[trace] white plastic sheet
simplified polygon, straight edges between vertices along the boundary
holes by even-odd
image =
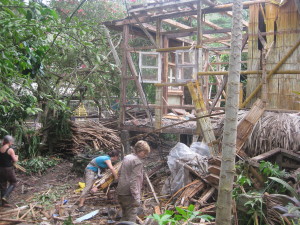
[[[174,193],[178,190],[186,185],[191,182],[191,176],[189,171],[185,167],[184,169],[184,164],[187,164],[200,174],[204,174],[207,173],[207,159],[209,156],[209,151],[208,146],[200,142],[196,142],[191,145],[192,149],[184,144],[179,142],[172,148],[169,154],[167,163],[169,168],[171,172],[171,176],[166,181],[161,193],[165,194],[170,193]]]

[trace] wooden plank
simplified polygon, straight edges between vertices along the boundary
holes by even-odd
[[[239,152],[243,146],[245,142],[246,142],[254,127],[254,126],[259,119],[262,115],[263,114],[265,109],[265,105],[263,101],[259,99],[257,99],[255,103],[253,105],[250,110],[247,114],[239,123],[237,127],[237,134],[236,151],[238,155],[239,153]]]
[[[219,176],[220,174],[220,168],[221,167],[212,165],[208,167],[208,171],[213,174]]]
[[[214,158],[210,158],[208,161],[209,165],[214,165],[218,167],[221,167],[221,159],[220,158],[212,157]]]
[[[211,122],[209,118],[204,118],[199,120],[198,119],[204,140],[208,145],[212,156],[217,156],[218,154],[218,144],[215,142],[216,140],[215,136],[213,132],[213,128]],[[187,85],[192,98],[193,102],[195,106],[197,118],[208,114],[205,104],[203,100],[202,93],[200,89],[198,81],[194,82],[196,83],[190,82]]]
[[[199,205],[204,205],[207,201],[208,200],[209,200],[212,195],[213,195],[216,190],[216,188],[214,187],[212,187],[205,192],[199,197],[198,202],[201,204]]]
[[[219,176],[212,174],[210,174],[206,176],[205,179],[206,180],[211,184],[217,186],[219,185]]]

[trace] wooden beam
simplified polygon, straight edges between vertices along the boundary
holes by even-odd
[[[203,12],[204,14],[209,13],[223,12],[228,11],[232,11],[233,2],[228,4],[218,5],[213,6],[203,9]],[[250,4],[251,5],[260,3],[264,3],[267,1],[265,0],[258,0],[254,1],[246,1],[241,4],[243,4],[243,8],[248,8]],[[229,16],[232,16],[232,12],[231,15]]]
[[[177,46],[179,47],[174,47],[164,48],[156,49],[156,52],[169,52],[179,50],[185,50],[195,48],[197,49],[203,47],[201,46]]]
[[[173,26],[183,29],[191,29],[192,27],[186,25],[178,22],[174,20],[170,19],[165,19],[161,21],[163,22]]]
[[[139,17],[134,14],[134,13],[130,14],[135,18],[138,23],[140,27],[149,39],[153,45],[157,47],[157,45],[152,36],[148,31],[139,20],[138,18]]]
[[[155,100],[155,104],[159,105],[161,107],[157,109],[155,109],[155,128],[158,129],[162,127],[163,106],[163,100],[162,102],[163,96],[163,87],[158,87],[156,86]],[[162,38],[160,33],[162,28],[162,23],[160,19],[156,21],[156,28],[157,32],[156,39],[156,44],[160,49],[162,46]]]
[[[263,114],[265,110],[265,105],[263,101],[259,99],[258,98],[252,106],[250,110],[245,116],[238,124],[237,126],[237,130],[236,151],[238,155],[243,146],[252,132],[253,129],[256,123],[260,118]]]
[[[181,29],[193,29],[193,27],[188,26],[184,24],[178,22],[170,19],[167,19],[163,20],[164,22]],[[202,40],[202,36],[208,39],[210,39],[215,38],[207,34],[203,34],[202,29],[202,25],[201,28],[201,38]],[[227,46],[229,46],[231,45],[227,43],[222,41],[215,41],[218,42]],[[196,22],[199,23],[199,22],[200,21]],[[201,12],[202,14],[202,11]],[[201,42],[202,44],[202,41]]]
[[[228,71],[208,71],[206,72],[197,72],[198,76],[202,76],[219,75],[228,75]],[[282,71],[277,71],[273,73],[275,74],[300,74],[300,70],[286,70]],[[257,70],[259,71],[241,71],[240,75],[257,74],[262,74],[262,70]],[[267,71],[269,73],[273,71]]]
[[[231,11],[227,11],[229,12],[224,12],[221,14],[229,15],[227,16],[233,17],[233,15]],[[243,20],[242,21],[243,25],[246,27],[250,26],[249,25],[249,23],[247,21]],[[254,0],[253,3],[254,4],[255,4]]]
[[[145,11],[151,11],[159,9],[164,9],[174,7],[178,8],[178,7],[182,5],[195,4],[199,1],[197,0],[188,0],[190,1],[182,0],[176,0],[178,1],[168,2],[153,3],[149,3],[145,6],[143,5],[142,7],[138,8],[132,8],[128,10],[129,13]]]
[[[189,29],[185,29],[169,31],[162,32],[163,35],[165,35],[170,38],[181,37],[182,37],[194,34],[197,32],[197,28],[193,28]],[[211,30],[203,30],[203,34],[213,34],[226,33],[231,32],[231,29],[229,28],[223,28],[225,29]],[[246,29],[244,26],[243,31],[247,31],[247,27]]]
[[[126,56],[129,67],[133,77],[134,77],[135,84],[140,97],[143,104],[143,105],[147,107],[148,106],[148,102],[147,102],[145,94],[141,85],[138,78],[139,78],[138,74],[136,70],[130,53],[128,52],[126,52]],[[151,121],[152,119],[152,117],[150,112],[148,108],[145,108],[148,118],[150,118]]]
[[[201,131],[201,136],[203,136],[205,143],[207,143],[209,147],[212,156],[217,156],[219,153],[218,144],[216,143],[216,139],[214,134],[213,132],[213,128],[211,123],[210,118],[202,118],[198,120],[197,120],[200,125]],[[205,103],[204,103],[203,99],[202,92],[200,89],[199,83],[197,80],[195,83],[191,82],[188,83],[187,86],[191,95],[193,101],[195,105],[196,115],[197,117],[201,117],[204,115],[208,114]]]
[[[125,78],[126,76],[127,78],[127,59],[126,52],[127,54],[126,48],[128,44],[129,30],[129,25],[124,25],[123,28],[123,32],[122,37],[123,35],[122,52],[122,56],[121,75],[120,92],[120,111],[119,122],[118,127],[121,127],[125,120],[125,106],[124,106],[126,102],[126,86],[127,82]]]
[[[186,11],[178,11],[170,13],[166,13],[162,15],[148,16],[140,16],[139,18],[140,22],[144,23],[149,22],[155,21],[158,19],[168,19],[172,18],[189,16],[197,14],[197,10],[192,9],[194,10]],[[232,4],[227,4],[223,5],[211,6],[203,9],[203,13],[205,14],[218,12],[231,11],[232,9]],[[136,24],[137,22],[134,18],[130,18],[130,17],[122,20],[109,21],[103,23],[106,25],[109,26],[121,26],[127,24]],[[267,1],[265,0],[259,0],[255,1],[249,1],[243,2],[243,4],[244,8],[248,8],[251,4],[263,3]]]

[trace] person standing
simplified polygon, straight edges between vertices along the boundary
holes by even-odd
[[[122,221],[127,221],[136,222],[137,210],[140,205],[141,201],[141,192],[143,181],[143,164],[141,160],[147,157],[150,152],[150,148],[147,142],[141,140],[136,143],[134,147],[134,153],[125,156],[123,162],[122,160],[122,165],[119,172],[119,176],[118,185],[116,190],[118,195],[118,200],[121,206],[122,210]]]
[[[119,156],[119,152],[117,150],[113,150],[106,155],[97,157],[92,160],[87,166],[85,169],[85,186],[79,199],[79,204],[78,206],[80,211],[82,211],[86,196],[91,190],[93,186],[94,182],[97,177],[97,175],[100,175],[101,171],[107,168],[109,168],[111,171],[116,181],[118,178],[117,172],[115,170],[112,164],[112,161],[117,161]],[[95,192],[98,190],[94,189],[91,191]]]
[[[17,181],[13,164],[14,163],[18,161],[18,155],[16,155],[14,151],[11,147],[12,146],[14,142],[14,138],[10,135],[6,135],[3,139],[3,145],[0,149],[0,188],[1,194],[2,206],[7,207],[9,207],[8,199],[12,191],[15,189]]]

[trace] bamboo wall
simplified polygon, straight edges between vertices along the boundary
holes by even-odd
[[[262,14],[265,14],[264,19],[259,22],[259,15],[262,11],[262,7],[257,4],[250,6],[249,11],[250,15],[249,28],[248,53],[248,70],[256,70],[261,69],[261,52],[258,48],[258,35],[257,37],[259,23],[265,22],[267,35],[266,37],[267,45],[270,46],[274,40],[274,44],[267,58],[266,70],[271,71],[276,65],[295,44],[300,38],[300,15],[297,10],[294,0],[287,0],[285,4],[281,6],[271,3],[266,3]],[[267,108],[298,110],[300,110],[300,97],[291,91],[300,91],[300,74],[274,74],[267,83]],[[300,71],[300,46],[295,51],[279,69],[280,70],[296,70]],[[248,75],[246,94],[248,97],[261,81],[261,75]],[[254,98],[248,105],[248,107],[252,105],[255,100]],[[256,97],[261,98],[261,92],[259,92]],[[274,31],[280,32],[275,35]]]

